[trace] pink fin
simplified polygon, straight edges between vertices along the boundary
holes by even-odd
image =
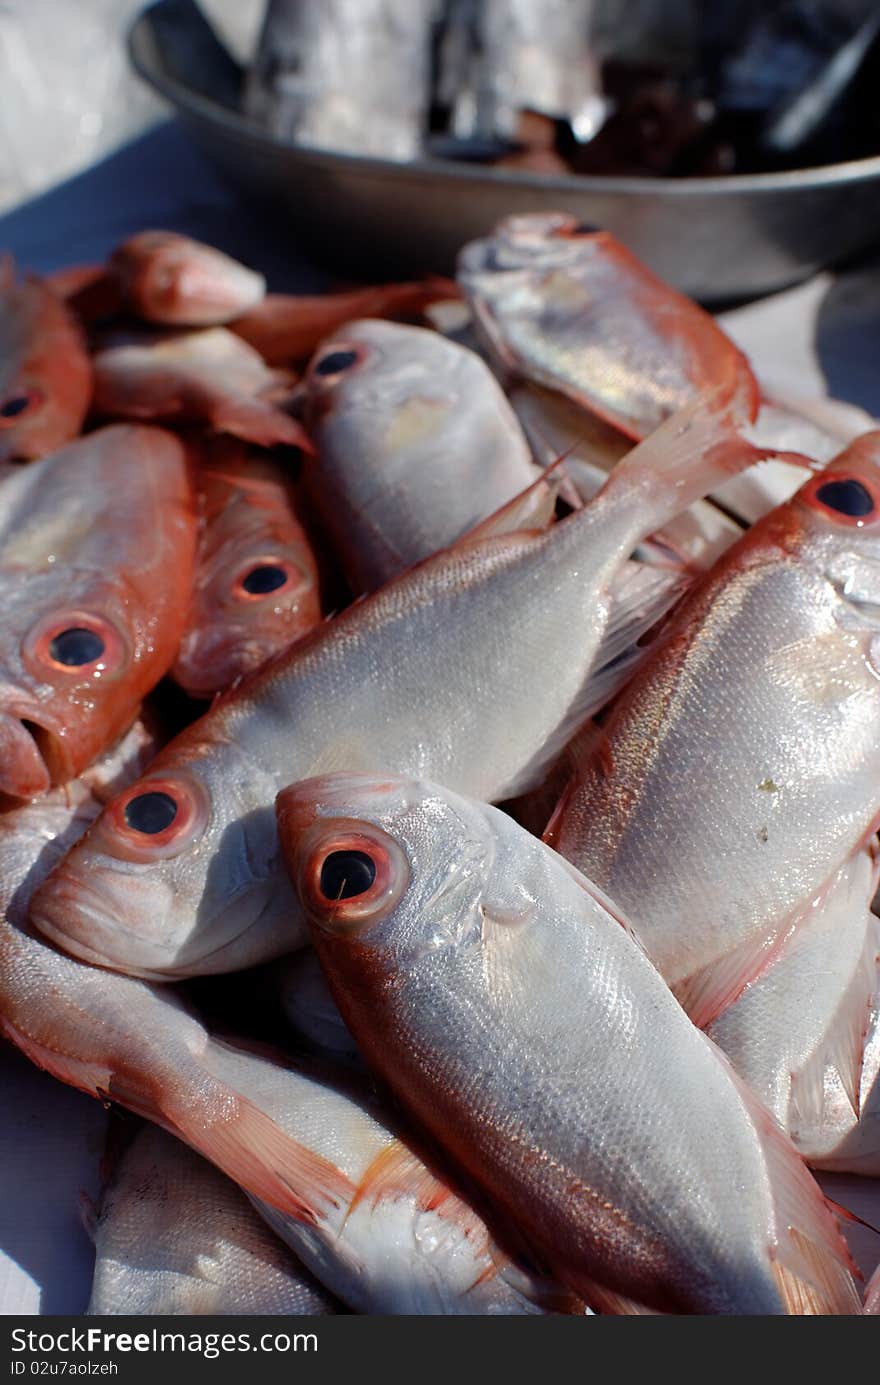
[[[198,1110],[162,1112],[159,1122],[207,1158],[249,1193],[296,1220],[314,1224],[347,1203],[353,1192],[351,1181],[333,1164],[287,1135],[274,1121],[247,1099],[231,1092],[232,1107],[222,1120],[208,1124],[199,1118]]]
[[[244,440],[266,447],[285,444],[298,447],[310,455],[314,455],[314,446],[300,423],[281,409],[263,399],[223,398],[212,403],[209,422],[216,431],[229,433]]]
[[[793,924],[775,926],[768,934],[750,938],[720,958],[671,986],[672,991],[697,1028],[705,1029],[719,1017],[737,998],[748,984],[754,981],[770,967],[781,949]]]
[[[773,1206],[775,1239],[767,1249],[780,1294],[788,1314],[861,1314],[861,1298],[853,1277],[855,1269],[831,1206],[785,1134],[716,1048],[716,1054],[724,1064],[751,1121],[763,1151]]]
[[[539,531],[547,528],[553,521],[557,499],[566,479],[560,463],[549,468],[537,478],[535,482],[495,512],[468,531],[459,542],[469,542],[524,531]]]
[[[384,1200],[393,1200],[402,1196],[412,1197],[423,1211],[437,1211],[443,1216],[459,1225],[466,1235],[482,1239],[488,1252],[488,1233],[481,1219],[444,1180],[432,1171],[412,1149],[399,1140],[395,1140],[380,1152],[367,1168],[352,1197],[347,1216],[362,1202],[367,1201],[375,1205]]]
[[[774,454],[745,442],[737,431],[746,421],[740,402],[731,400],[721,389],[699,397],[670,417],[619,462],[600,493],[600,497],[619,492],[629,497],[633,505],[641,505],[646,518],[645,532],[656,531],[694,503],[744,469]]]
[[[46,1048],[4,1022],[1,1027],[34,1063],[62,1081],[104,1101],[113,1100],[163,1127],[199,1152],[245,1190],[298,1221],[314,1222],[348,1202],[355,1190],[350,1180],[334,1165],[293,1139],[250,1101],[220,1079],[223,1115],[219,1119],[213,1106],[210,1114],[200,1107],[197,1097],[207,1072],[199,1068],[199,1082],[184,1086],[189,1105],[175,1105],[166,1086],[156,1093],[149,1084],[99,1066],[88,1064]]]

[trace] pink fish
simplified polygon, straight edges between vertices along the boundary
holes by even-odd
[[[233,439],[219,440],[207,453],[197,478],[203,506],[203,522],[192,602],[172,676],[193,697],[207,697],[224,690],[290,644],[321,620],[317,565],[308,539],[300,521],[295,491],[282,465]]]

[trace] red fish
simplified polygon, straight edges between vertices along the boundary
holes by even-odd
[[[313,450],[304,430],[278,403],[288,394],[294,378],[287,373],[269,369],[257,352],[223,327],[198,330],[157,332],[145,330],[111,334],[94,357],[96,410],[104,416],[201,422],[212,428],[267,447],[282,443]]]
[[[134,718],[140,701],[171,665],[181,635],[192,583],[196,529],[184,448],[176,437],[155,427],[119,426],[104,428],[7,477],[0,489],[0,599],[4,616],[0,628],[0,792],[25,800],[77,775],[118,738]]]
[[[421,282],[379,285],[321,296],[298,296],[269,294],[258,305],[230,324],[230,329],[255,348],[269,365],[281,365],[305,360],[315,351],[323,339],[347,322],[357,318],[420,319],[425,308],[431,303],[460,297],[456,284],[442,278],[434,278]]]
[[[147,321],[166,325],[201,327],[226,323],[259,303],[265,292],[265,278],[216,249],[180,234],[161,230],[147,230],[129,238],[111,255],[108,266],[110,276],[119,286],[125,300],[135,314]]]
[[[59,297],[43,283],[34,277],[16,284],[12,259],[7,256],[0,263],[0,452],[0,460],[42,458],[78,434],[89,405],[93,375],[79,327]]]
[[[173,676],[192,697],[206,697],[224,690],[296,639],[321,620],[317,567],[309,541],[298,517],[295,492],[282,466],[235,440],[217,441],[199,475],[204,518],[193,599]]]
[[[568,214],[548,212],[507,217],[487,238],[466,245],[459,256],[458,275],[486,344],[505,369],[562,392],[634,439],[641,439],[703,391],[716,388],[738,398],[754,419],[760,392],[746,359],[711,317],[694,302],[665,284],[609,233],[585,226]]]

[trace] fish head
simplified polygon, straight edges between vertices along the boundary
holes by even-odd
[[[265,279],[218,250],[174,232],[155,230],[136,234],[115,252],[110,261],[111,272],[119,279],[127,296],[140,315],[148,321],[177,326],[210,326],[230,321],[258,303],[265,294]]]
[[[306,422],[314,428],[331,418],[336,424],[351,412],[361,430],[365,417],[371,420],[381,418],[393,432],[383,440],[394,452],[418,440],[425,428],[437,428],[433,415],[439,407],[444,422],[449,409],[450,382],[462,355],[436,331],[377,319],[363,319],[349,323],[319,346],[307,369],[303,384],[303,405]],[[403,410],[407,419],[419,412],[419,424],[398,421]],[[427,406],[427,418],[422,421],[420,405]],[[349,445],[356,446],[357,436],[352,435]],[[410,437],[415,425],[417,438]]]
[[[506,876],[498,856],[506,848],[493,827],[490,810],[428,782],[393,776],[334,774],[303,781],[280,792],[277,801],[280,847],[295,890],[308,917],[319,952],[350,953],[390,971],[448,948],[467,948],[481,941],[483,910],[508,907],[498,884]]]
[[[197,722],[154,760],[145,775],[111,799],[90,830],[58,866],[32,901],[31,923],[61,948],[82,960],[132,975],[161,981],[234,970],[292,951],[306,941],[305,924],[297,925],[298,910],[278,858],[272,782],[259,774],[233,742],[209,742]]]
[[[797,492],[790,506],[782,507],[779,518],[786,525],[785,542],[798,548],[802,557],[834,587],[845,614],[845,623],[856,628],[880,629],[880,430],[860,436]]]
[[[0,637],[0,792],[24,800],[74,777],[125,730],[135,711],[128,686],[132,666],[151,634],[137,628],[131,612],[131,595],[122,579],[114,581],[99,572],[74,569],[63,564],[35,569],[13,566],[0,569],[0,599],[4,613]]]
[[[77,434],[86,413],[91,392],[91,370],[80,328],[59,298],[48,285],[31,276],[16,285],[11,257],[0,257],[0,460],[38,458],[48,454]]]
[[[140,700],[170,665],[179,637],[191,581],[195,531],[185,456],[177,439],[159,429],[118,425],[96,431],[9,477],[0,488],[0,742],[0,791],[24,799],[75,776],[122,735],[135,717]]]
[[[548,271],[561,270],[580,263],[592,244],[601,244],[610,240],[608,233],[581,221],[573,215],[561,212],[541,212],[512,215],[501,221],[489,237],[471,242],[460,251],[458,266],[460,274],[465,281],[473,278],[526,271]]]
[[[172,675],[192,696],[207,697],[230,687],[318,623],[321,618],[318,569],[308,539],[297,518],[295,497],[282,472],[269,464],[251,458],[243,445],[230,439],[230,461],[216,466],[212,460],[202,471],[206,515],[190,612]]]

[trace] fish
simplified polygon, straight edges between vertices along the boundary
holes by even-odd
[[[445,1174],[355,1076],[335,1075],[331,1069],[263,1060],[241,1053],[226,1063],[231,1077],[303,1150],[304,1178],[295,1169],[290,1176],[304,1206],[295,1217],[252,1196],[256,1210],[318,1280],[355,1312],[375,1314],[531,1315],[549,1312],[583,1314],[583,1303],[545,1277],[529,1273],[494,1237],[490,1226],[468,1200],[464,1200]]]
[[[47,938],[85,960],[155,979],[236,970],[295,950],[307,940],[279,859],[273,802],[284,783],[336,768],[368,770],[387,765],[431,774],[453,787],[491,801],[512,797],[535,786],[597,700],[591,672],[606,663],[603,650],[630,644],[669,600],[668,580],[637,589],[628,608],[611,594],[617,574],[638,542],[725,475],[752,460],[752,450],[742,451],[728,408],[695,404],[626,456],[593,502],[550,528],[469,538],[418,565],[317,628],[215,705],[162,752],[143,780],[115,801],[34,898],[31,919]]]
[[[880,945],[880,922],[869,908],[877,885],[877,867],[871,850],[864,850],[844,866],[811,905],[803,922],[788,935],[774,960],[706,1030],[786,1132],[808,1165],[853,1173],[880,1175],[880,1087],[875,1091],[880,1050],[871,1055],[871,1026],[876,1023]]]
[[[335,999],[369,1066],[390,1089],[414,1123],[484,1195],[501,1226],[516,1227],[531,1261],[594,1308],[607,1311],[742,1314],[858,1313],[860,1303],[847,1250],[829,1206],[793,1147],[708,1038],[690,1024],[613,902],[553,851],[500,811],[420,778],[339,773],[295,784],[279,793],[277,808],[283,853]]]
[[[269,366],[287,366],[307,362],[324,340],[349,322],[365,318],[418,319],[432,304],[459,299],[459,290],[453,281],[434,276],[424,281],[372,285],[321,295],[267,294],[258,305],[229,323],[229,329],[258,351]]]
[[[484,0],[480,6],[478,34],[482,56],[478,102],[487,132],[510,139],[516,137],[519,113],[526,110],[568,119],[578,141],[589,140],[600,130],[612,107],[602,91],[600,64],[593,33],[598,8],[595,0],[541,0]]]
[[[4,614],[0,635],[0,793],[26,800],[74,777],[119,738],[135,716],[141,700],[163,676],[175,657],[193,579],[196,527],[185,448],[175,436],[157,428],[138,425],[115,425],[97,430],[7,477],[0,487],[0,597]]]
[[[353,593],[370,591],[461,537],[529,487],[540,473],[532,461],[528,443],[498,383],[480,357],[431,330],[369,319],[353,322],[321,344],[303,379],[302,416],[317,451],[303,470],[303,482],[331,539]]]
[[[92,392],[92,371],[83,335],[61,298],[45,283],[31,275],[17,284],[12,257],[8,255],[0,258],[0,463],[38,459],[55,451],[78,434],[88,411]]]
[[[216,432],[228,433],[264,447],[285,444],[311,451],[311,445],[301,425],[281,407],[293,387],[290,374],[269,369],[257,352],[223,326],[195,330],[151,329],[115,330],[104,335],[93,357],[95,412],[104,417],[201,423]]]
[[[871,1277],[866,1289],[864,1308],[864,1312],[868,1314],[880,1314],[880,1265]]]
[[[436,0],[325,0],[318,6],[300,4],[298,0],[270,0],[243,94],[243,113],[276,135],[297,145],[405,161],[419,154],[426,126],[429,81],[430,27]]]
[[[619,461],[631,450],[632,440],[558,393],[528,383],[512,389],[508,398],[528,438],[536,462],[544,467],[563,457],[565,474],[573,485],[577,503],[587,502],[596,494]],[[636,560],[656,565],[678,566],[682,573],[693,574],[707,570],[743,532],[743,526],[709,500],[700,500],[665,525],[661,531],[645,540],[632,555]],[[748,484],[751,477],[760,476],[776,464],[768,460],[729,481],[726,487]],[[750,429],[743,433],[753,441]]]
[[[770,964],[790,932],[817,914],[837,873],[869,844],[880,817],[880,432],[860,437],[784,504],[753,526],[686,596],[599,728],[547,829],[546,840],[611,896],[632,920],[649,954],[697,1025],[711,1025]]]
[[[92,1231],[97,1256],[87,1315],[159,1314],[164,1315],[262,1314],[321,1315],[338,1312],[335,1303],[258,1216],[244,1194],[212,1165],[156,1126],[143,1126],[116,1162],[95,1212]]]
[[[370,1093],[328,1073],[303,1071],[284,1055],[264,1056],[226,1035],[217,1039],[180,992],[95,968],[63,955],[34,935],[27,920],[31,893],[100,810],[102,786],[140,768],[145,748],[140,731],[86,775],[41,800],[0,814],[0,1034],[51,1075],[108,1104],[116,1104],[158,1125],[214,1165],[258,1203],[261,1215],[323,1284],[360,1312],[529,1313],[570,1308],[571,1296],[531,1279],[496,1245],[484,1221],[422,1156]]]
[[[301,506],[286,468],[270,456],[233,438],[220,439],[207,449],[197,475],[203,518],[192,599],[171,676],[194,698],[205,698],[224,691],[321,621],[319,574],[311,545],[300,518]]]
[[[148,322],[177,327],[208,327],[222,325],[251,309],[263,299],[266,289],[265,278],[217,249],[181,234],[164,230],[145,230],[129,238],[113,251],[108,262],[108,275],[119,287],[123,301],[136,316]]]
[[[746,359],[714,320],[693,302],[660,280],[610,233],[585,225],[569,214],[548,212],[511,216],[497,225],[491,236],[471,242],[459,253],[457,277],[473,312],[477,329],[500,368],[561,392],[635,440],[642,439],[667,418],[707,389],[718,388],[739,399],[752,421],[758,412],[759,389]]]

